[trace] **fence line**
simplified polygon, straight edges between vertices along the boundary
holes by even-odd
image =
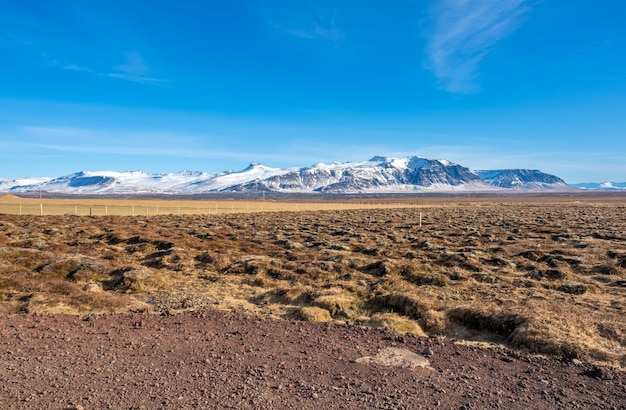
[[[55,202],[55,200],[44,200],[44,201],[17,203],[0,203],[0,214],[31,215],[66,215],[89,216],[135,216],[143,215],[148,217],[156,215],[205,215],[229,213],[274,212],[294,211],[292,212],[335,210],[407,208],[417,208],[423,206],[418,204],[402,203],[335,202],[293,202],[273,203],[269,206],[268,202],[251,202],[239,201],[200,203],[196,205],[183,205],[172,203],[154,202],[154,204],[115,204],[115,202],[104,204],[98,204]]]

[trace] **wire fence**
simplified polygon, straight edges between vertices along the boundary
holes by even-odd
[[[97,204],[75,203],[56,202],[52,200],[44,200],[38,203],[34,202],[16,203],[0,203],[0,214],[25,215],[66,215],[89,216],[144,216],[167,215],[205,215],[229,213],[261,212],[338,210],[359,209],[397,208],[418,207],[416,203],[353,203],[325,202],[295,203],[291,202],[239,201],[190,204],[186,203],[180,205],[173,203],[155,201],[151,203],[142,203],[132,204],[127,201],[123,203]]]

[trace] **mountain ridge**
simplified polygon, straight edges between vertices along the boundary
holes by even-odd
[[[0,193],[24,193],[38,191],[62,194],[167,194],[178,195],[229,192],[257,192],[343,194],[373,193],[504,192],[512,190],[534,191],[574,189],[558,177],[537,170],[515,169],[473,171],[468,168],[444,159],[436,160],[414,156],[402,158],[375,156],[368,160],[359,162],[347,162],[317,163],[308,167],[274,168],[258,163],[252,163],[241,171],[226,171],[219,173],[209,173],[197,171],[183,171],[172,173],[149,173],[141,171],[82,171],[56,178],[23,178],[11,180],[0,180]]]

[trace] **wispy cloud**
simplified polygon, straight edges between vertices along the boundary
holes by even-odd
[[[71,35],[67,37],[60,35],[53,29],[44,24],[36,24],[37,29],[34,29],[28,24],[18,18],[13,31],[7,31],[4,27],[0,27],[0,50],[14,54],[19,53],[13,58],[23,60],[30,58],[31,62],[43,63],[47,68],[66,70],[90,74],[96,76],[148,84],[160,84],[167,83],[170,81],[150,76],[150,69],[143,56],[137,50],[127,50],[118,55],[107,55],[101,50],[87,47]],[[93,61],[89,64],[81,64],[80,59]],[[117,57],[118,63],[114,65],[109,64]],[[73,50],[69,54],[67,50]]]
[[[13,45],[14,45],[26,46],[31,45],[26,42],[21,41],[17,39],[12,35],[7,32],[0,30],[0,42],[2,42]]]
[[[499,40],[512,33],[518,26],[520,18],[528,9],[527,0],[441,0],[432,11],[433,24],[430,28],[428,36],[428,44],[426,49],[428,60],[427,66],[435,75],[445,90],[454,93],[468,93],[476,91],[478,87],[473,83],[479,64]]]
[[[107,75],[112,78],[118,78],[130,81],[142,83],[163,83],[168,82],[167,80],[145,76],[149,71],[149,70],[142,56],[134,50],[125,52],[124,55],[126,61],[122,64],[113,67],[113,71]]]
[[[267,18],[272,22],[270,24],[275,30],[286,33],[294,37],[307,40],[322,40],[329,41],[336,44],[345,39],[345,33],[337,23],[337,11],[320,7],[312,7],[305,15],[292,11],[287,13],[288,18],[283,17],[281,22],[276,21],[276,17]]]
[[[114,67],[115,71],[131,76],[140,76],[145,74],[148,70],[144,61],[143,57],[137,52],[133,50],[123,53],[126,60],[123,64],[118,65]]]
[[[10,46],[24,49],[42,59],[47,67],[86,73],[98,76],[125,80],[133,82],[151,84],[165,83],[169,82],[168,80],[146,76],[149,70],[143,58],[137,51],[132,50],[123,53],[123,58],[119,64],[108,69],[103,67],[98,69],[73,63],[63,63],[63,58],[52,57],[49,52],[36,44],[18,39],[6,32],[0,31],[0,45],[4,43]]]
[[[121,64],[114,66],[110,71],[98,71],[89,67],[81,66],[73,64],[69,64],[62,66],[63,69],[68,70],[89,73],[99,76],[125,80],[133,82],[149,84],[168,83],[169,81],[164,79],[149,77],[145,75],[149,70],[142,57],[138,52],[134,51],[128,51],[123,54],[125,61]]]
[[[35,141],[43,141],[43,145],[49,141],[62,142],[59,147],[65,146],[72,149],[98,150],[102,146],[110,146],[113,150],[117,147],[135,147],[142,149],[147,146],[161,146],[169,148],[178,145],[192,144],[197,140],[197,136],[178,133],[120,130],[89,128],[54,126],[21,126],[16,129],[18,134],[28,140]],[[221,137],[205,135],[201,137],[212,139],[218,139]]]
[[[79,66],[75,64],[68,64],[61,67],[66,70],[82,72],[93,73],[95,74],[94,70],[90,69],[91,68]]]
[[[291,29],[287,28],[278,28],[293,36],[305,39],[320,39],[318,38],[329,40],[335,43],[345,38],[345,35],[335,25],[333,20],[328,26],[323,26],[316,22],[312,24],[312,27]]]
[[[415,155],[435,159],[446,159],[473,169],[533,168],[556,175],[569,182],[602,181],[607,180],[624,181],[623,165],[626,160],[626,155],[620,151],[607,151],[604,146],[594,150],[573,149],[569,151],[545,149],[520,149],[514,152],[488,141],[480,144],[450,143],[431,145],[421,143],[429,138],[413,138],[410,149],[404,144],[383,143],[366,138],[360,144],[349,143],[338,138],[322,142],[304,137],[286,142],[263,137],[261,143],[242,143],[244,138],[217,130],[211,133],[201,133],[160,130],[106,129],[95,127],[52,126],[25,126],[0,129],[0,158],[6,163],[17,160],[16,165],[4,167],[11,170],[36,158],[51,158],[41,162],[49,168],[61,164],[79,169],[91,168],[96,164],[103,164],[107,168],[136,169],[135,163],[148,161],[158,165],[159,172],[168,172],[178,169],[196,169],[216,171],[238,167],[245,162],[261,162],[273,167],[308,166],[320,161],[327,163],[334,161],[363,161],[375,155],[402,157]],[[49,175],[50,170],[36,171],[36,173]],[[240,134],[248,134],[244,129]]]
[[[23,126],[18,129],[22,137],[31,142],[19,142],[14,145],[30,150],[34,149],[77,154],[91,154],[104,155],[108,154],[128,156],[158,156],[174,158],[244,160],[252,162],[276,162],[280,163],[307,162],[315,163],[315,156],[306,153],[282,152],[272,147],[265,150],[242,150],[231,144],[223,145],[219,143],[228,139],[221,135],[196,135],[181,133],[134,131],[119,130],[115,131],[89,128],[61,127]]]

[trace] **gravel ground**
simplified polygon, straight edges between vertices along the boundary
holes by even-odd
[[[138,314],[119,314],[84,316],[50,315],[0,316],[0,408],[100,409],[104,408],[153,409],[187,408],[358,409],[368,408],[395,409],[441,408],[450,409],[539,409],[572,408],[626,409],[626,373],[617,370],[526,355],[498,347],[486,348],[457,344],[453,341],[393,334],[386,331],[331,323],[311,323],[256,317],[246,312],[207,311],[170,315]],[[422,353],[428,346],[432,351],[429,368],[393,367],[359,359],[390,347]]]

